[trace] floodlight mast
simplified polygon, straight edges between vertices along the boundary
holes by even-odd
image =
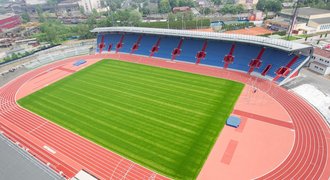
[[[288,33],[287,39],[288,41],[290,37],[291,37],[293,29],[297,19],[298,13],[299,8],[298,10],[300,0],[297,0],[294,4],[293,14],[291,20],[291,24],[290,22],[289,28],[287,33]]]

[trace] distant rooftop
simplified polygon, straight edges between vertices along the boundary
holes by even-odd
[[[330,24],[330,17],[324,17],[326,18],[322,18],[312,19],[313,22],[320,24]]]
[[[309,17],[313,15],[330,14],[330,10],[321,9],[306,7],[302,8],[299,8],[298,11],[298,16]],[[282,10],[281,13],[291,15],[293,14],[293,10],[291,9],[284,9],[286,10]]]
[[[95,28],[90,32],[103,33],[117,32],[130,33],[138,33],[149,34],[162,35],[171,36],[190,37],[208,39],[220,40],[238,42],[242,42],[254,44],[271,47],[284,50],[285,51],[294,51],[304,49],[310,49],[311,46],[293,42],[280,39],[274,39],[265,37],[257,36],[246,35],[232,34],[219,33],[211,32],[202,32],[186,30],[167,29],[153,28],[131,27],[103,27],[101,28]]]
[[[14,16],[16,15],[12,13],[9,13],[5,14],[1,14],[0,16],[0,20],[2,20],[8,18],[12,16]]]
[[[329,51],[322,49],[316,47],[314,50],[314,54],[324,57],[330,59],[330,51]]]

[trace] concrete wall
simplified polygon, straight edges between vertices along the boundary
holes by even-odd
[[[312,62],[311,62],[309,66],[309,69],[315,72],[323,75],[327,75],[327,73],[330,73],[330,67],[328,67],[322,66],[316,63]]]
[[[323,57],[315,54],[311,57],[312,62],[317,62],[329,67],[330,65],[330,59],[326,58]]]
[[[319,56],[315,54],[311,57],[311,62],[309,66],[309,69],[320,74],[325,75],[330,74],[330,59],[322,57],[323,56]]]
[[[308,18],[310,19],[314,19],[323,18],[330,17],[330,13],[324,13],[326,14],[312,15]]]

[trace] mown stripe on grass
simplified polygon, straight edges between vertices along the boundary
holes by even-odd
[[[20,100],[20,104],[34,112],[93,141],[134,161],[152,169],[157,172],[176,179],[192,179],[196,178],[205,160],[234,105],[243,87],[241,84],[226,80],[166,69],[118,61],[103,60],[39,91]]]

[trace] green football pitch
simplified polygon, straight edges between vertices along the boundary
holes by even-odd
[[[170,178],[179,179],[195,179],[200,171],[223,126],[242,90],[244,85],[232,81],[189,73],[173,70],[113,60],[103,60],[42,89],[18,101],[20,105],[94,142],[131,160]]]

